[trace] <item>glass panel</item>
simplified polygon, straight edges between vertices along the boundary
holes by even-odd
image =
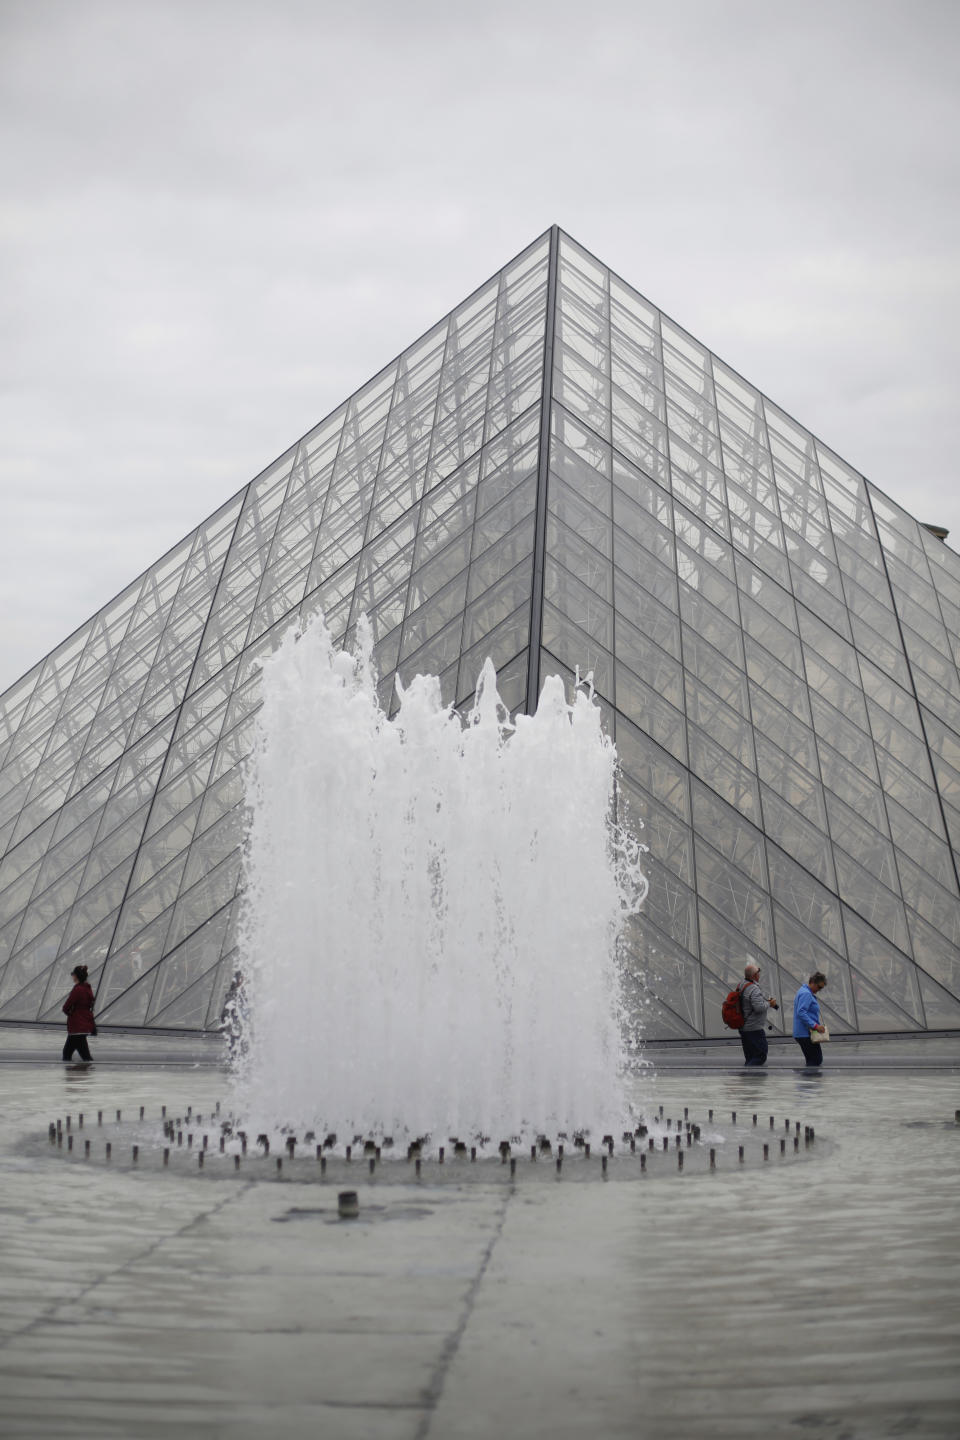
[[[169,919],[168,911],[176,899],[181,876],[186,863],[186,853],[182,852],[162,871],[151,879],[134,894],[128,895],[124,902],[122,914],[118,923],[115,945],[122,946],[146,926],[161,916]]]
[[[618,656],[639,673],[639,665],[630,657],[642,652],[648,640],[678,660],[680,655],[680,627],[676,614],[660,603],[648,592],[628,579],[618,568],[614,570],[614,606],[616,613],[616,649]]]
[[[694,780],[692,784],[693,813],[696,829],[727,859],[731,861],[753,881],[765,887],[767,883],[764,842],[760,831],[727,805],[701,782]]]
[[[836,878],[832,860],[830,843],[823,831],[802,816],[773,790],[761,782],[762,807],[766,834],[821,882],[832,889],[836,889]]]
[[[942,828],[938,823],[936,834],[901,806],[889,794],[884,798],[892,836],[898,851],[908,855],[939,885],[954,893],[958,890],[951,850],[944,841]]]
[[[960,997],[960,951],[939,932],[908,908],[907,913],[913,945],[914,954],[919,965],[931,975],[954,996]]]
[[[866,655],[904,687],[909,687],[910,683],[909,671],[904,657],[900,649],[882,637],[873,629],[856,616],[851,616],[853,638],[858,650]]]
[[[439,632],[420,650],[399,664],[398,674],[404,686],[408,685],[416,674],[439,675],[455,662],[460,651],[463,620],[462,615],[458,615],[444,630]]]
[[[507,664],[497,669],[497,689],[503,704],[512,715],[523,706],[526,699],[527,685],[528,654],[525,650]],[[467,714],[474,704],[475,690],[457,690],[457,708]]]
[[[841,715],[818,694],[810,692],[813,725],[821,739],[820,749],[822,754],[826,748],[824,741],[828,741],[833,751],[840,753],[847,764],[853,764],[870,782],[877,783],[878,775],[874,747],[870,737],[845,717]],[[859,775],[853,783],[860,785]]]
[[[241,854],[237,851],[230,855],[216,868],[180,897],[173,915],[165,948],[172,949],[234,898],[241,865]]]
[[[825,795],[831,834],[835,844],[841,845],[845,850],[856,855],[859,862],[893,891],[899,892],[899,881],[892,845],[885,835],[879,834],[868,820],[826,790]]]
[[[775,735],[778,747],[815,776],[818,771],[818,759],[815,738],[812,730],[776,701],[760,686],[751,684],[750,690],[753,725],[766,738]]]
[[[41,861],[37,862],[13,882],[4,891],[2,896],[3,908],[3,914],[8,917],[20,913],[28,904],[34,889],[39,871]]]
[[[867,822],[884,835],[888,835],[888,831],[881,790],[860,771],[852,767],[834,750],[823,741],[818,741],[818,753],[825,787],[833,789],[849,805],[855,808]]]
[[[742,635],[737,624],[701,594],[682,585],[679,590],[680,612],[686,626],[690,626],[739,669],[744,669],[744,656]],[[686,647],[686,634],[683,642]]]
[[[683,713],[668,702],[653,688],[642,681],[630,670],[618,663],[615,668],[615,697],[617,710],[682,763],[687,761],[686,737]],[[643,784],[642,774],[635,772]]]
[[[924,1020],[915,967],[912,962],[889,943],[886,932],[873,929],[845,906],[843,914],[851,965],[885,997],[918,1024],[923,1025]],[[858,1011],[862,1008],[858,994]],[[865,1018],[861,1012],[861,1027]]]
[[[691,819],[689,795],[689,779],[686,769],[619,713],[616,718],[616,740],[619,760],[624,775],[633,778],[641,789],[654,796],[689,824]]]
[[[112,872],[125,861],[132,858],[140,842],[150,809],[149,801],[124,822],[104,836],[90,853],[81,888],[81,894],[93,887],[104,877]]]
[[[733,925],[716,913],[701,897],[698,907],[702,956],[704,965],[723,982],[726,988],[741,980],[745,964],[751,962],[758,964],[762,970],[762,984],[765,993],[778,1000],[779,1010],[770,1010],[767,1017],[769,1026],[782,1030],[784,1022],[784,987],[777,964],[765,949],[751,942]]]
[[[530,604],[532,564],[528,561],[503,577],[468,607],[465,618],[463,643],[466,648],[474,645],[525,604]]]
[[[617,523],[630,532],[640,535],[641,531],[634,529],[638,521],[631,522],[632,507],[639,507],[669,532],[673,531],[673,508],[669,493],[637,467],[628,464],[621,456],[613,454],[612,477],[616,487],[613,493],[614,506],[621,506],[624,500],[631,503],[626,509],[616,510]]]
[[[742,872],[723,859],[698,833],[695,838],[698,893],[735,927],[739,933],[768,953],[772,952],[773,944],[772,921],[768,896],[759,887],[751,883]],[[705,956],[711,953],[708,946],[704,952]]]
[[[82,859],[41,893],[34,896],[24,918],[17,941],[18,948],[25,945],[50,924],[68,911],[78,891],[86,860]]]
[[[608,558],[612,555],[612,528],[608,517],[589,503],[556,476],[551,476],[548,492],[548,506],[551,514],[556,516],[561,523],[576,532],[581,539]]]
[[[652,355],[658,355],[660,351],[658,331],[659,312],[637,292],[611,272],[609,276],[612,309],[616,322],[633,340],[636,345],[649,350]]]
[[[680,821],[674,811],[660,804],[627,777],[621,776],[618,794],[619,814],[658,861],[689,885],[694,885],[693,837],[689,827]]]
[[[934,715],[926,711],[923,716],[926,732],[931,749],[937,758],[934,762],[941,791],[955,803],[957,781],[960,777],[960,736],[955,728],[950,728]]]
[[[459,667],[459,684],[454,679],[453,686],[457,693],[472,693],[475,688],[485,659],[490,657],[498,674],[528,646],[530,638],[529,629],[529,605],[525,604],[479,644],[463,654]],[[551,673],[550,669],[540,672],[546,674]]]
[[[228,857],[238,851],[244,837],[244,819],[242,807],[238,805],[227,811],[217,820],[203,831],[198,833],[191,847],[180,890],[186,891]]]
[[[684,641],[683,654],[685,669],[744,717],[750,716],[747,680],[742,668],[734,665],[691,629],[684,627]]]
[[[817,691],[837,709],[841,711],[864,731],[868,731],[868,722],[863,694],[856,684],[852,683],[840,672],[824,662],[814,651],[804,647],[804,654],[808,683],[811,689]],[[840,658],[839,663],[848,665],[847,673],[857,677],[858,672],[854,653],[851,649],[848,659]]]
[[[876,751],[883,786],[886,796],[895,799],[930,829],[936,830],[941,828],[940,807],[932,783],[928,786],[924,775],[917,775],[911,770],[901,765],[881,748]]]
[[[135,861],[132,853],[108,876],[73,905],[64,941],[65,946],[73,946],[109,915],[118,911],[126,889],[126,882]]]
[[[481,493],[482,511],[478,516],[474,530],[473,553],[475,557],[533,514],[536,500],[536,489],[535,476],[531,475],[518,483],[498,502],[493,491],[489,490]]]
[[[835,896],[818,883],[805,871],[775,846],[768,845],[768,861],[772,897],[835,951],[845,955],[845,949],[839,904]]]
[[[662,423],[667,416],[663,383],[662,367],[649,351],[639,347],[619,329],[620,314],[614,313],[614,327],[611,332],[611,371],[613,404],[617,406],[618,398],[625,397],[648,412]]]
[[[132,985],[143,977],[149,976],[151,989],[155,978],[153,968],[161,958],[163,951],[163,942],[170,922],[170,911],[159,916],[128,945],[112,954],[104,968],[103,974],[97,994],[98,1018],[107,1019],[106,1007]]]
[[[54,830],[55,821],[52,816],[47,822],[5,855],[0,863],[0,890],[4,889],[32,867],[35,876],[37,863],[43,856]]]
[[[857,1022],[852,981],[848,965],[838,955],[779,906],[774,905],[774,921],[777,943],[777,953],[781,965],[792,977],[797,986],[807,982],[812,974],[819,970],[828,977],[828,989],[820,999],[823,1005],[828,994],[831,1008],[850,1027],[857,1028]]]
[[[463,534],[450,546],[413,573],[410,583],[411,594],[410,603],[412,608],[424,603],[467,567],[469,560],[470,534]]]
[[[468,586],[468,599],[472,601],[503,576],[517,568],[518,564],[526,560],[528,568],[532,573],[532,554],[534,535],[534,517],[530,516],[500,541],[478,556],[476,549],[470,570]],[[415,576],[415,582],[419,588],[419,579]]]
[[[358,583],[355,595],[354,616],[372,610],[389,594],[405,587],[410,573],[412,553],[412,545],[405,554],[398,555],[387,565],[366,579],[361,579]]]
[[[512,513],[503,528],[508,528],[525,513],[534,508],[536,495],[536,447],[532,444],[511,457],[498,469],[488,472],[480,484],[477,499],[477,524],[487,512],[502,501],[512,507]]]
[[[669,488],[670,474],[666,453],[666,428],[647,410],[631,401],[619,390],[614,392],[611,437],[616,452],[634,463],[649,476],[665,488]]]
[[[718,743],[733,755],[739,763],[752,769],[756,768],[754,753],[752,729],[749,722],[700,683],[689,670],[684,673],[687,715],[694,721]]]
[[[613,697],[613,664],[611,655],[548,602],[544,602],[542,619],[542,643],[569,668],[590,681],[604,696]]]
[[[644,869],[649,881],[649,889],[644,908],[646,917],[675,943],[692,954],[700,953],[697,925],[696,893],[663,867],[650,854],[644,858]]]
[[[435,492],[438,497],[435,520],[429,497],[421,508],[421,528],[417,543],[415,563],[419,566],[464,532],[473,522],[476,500],[476,488],[471,488],[462,498],[456,493],[451,497],[449,484]],[[404,550],[413,533],[412,527],[404,532]]]
[[[0,1005],[6,1004],[26,986],[34,981],[40,973],[45,973],[56,957],[66,924],[67,915],[61,915],[50,927],[27,944],[6,963],[0,982]],[[38,1011],[42,998],[42,993],[33,997],[34,1003],[33,1015]]]
[[[700,965],[691,955],[656,928],[644,915],[630,921],[627,940],[630,969],[628,993],[638,992],[638,1012],[642,1006],[644,1031],[660,1036],[665,1034],[680,1038],[693,1038],[703,1033],[703,1007]],[[650,1006],[656,1006],[654,1013],[650,1013]]]
[[[78,963],[87,964],[89,971],[89,983],[98,995],[99,978],[113,932],[114,920],[111,916],[74,946],[66,949],[62,948],[56,962],[48,972],[50,977],[43,1003],[43,1008],[36,1017],[43,1021],[52,1020],[59,1024],[63,1024],[61,1007],[72,986],[72,969]]]
[[[923,971],[918,971],[917,976],[920,988],[923,1008],[929,1029],[960,1029],[960,1002],[927,977]]]
[[[173,857],[178,856],[189,846],[200,813],[201,799],[198,797],[161,830],[141,845],[130,887],[135,890],[160,871]]]
[[[620,489],[616,487],[613,498],[613,511],[615,524],[614,549],[618,564],[624,565],[624,561],[621,557],[625,534],[673,571],[675,564],[675,547],[672,529],[658,518],[650,514],[644,506],[627,497]],[[630,572],[637,570],[642,573],[642,566],[633,566],[628,559],[625,568]]]
[[[547,557],[544,581],[544,596],[557,608],[570,618],[608,651],[613,648],[613,609],[591,590],[578,581],[551,558]]]
[[[924,783],[932,785],[932,776],[927,755],[927,750],[915,707],[912,714],[907,711],[904,718],[908,719],[909,724],[902,724],[890,711],[868,698],[867,703],[871,727],[875,741],[889,751],[902,763],[915,770],[923,776]]]
[[[615,551],[617,570],[629,576],[631,584],[639,586],[664,606],[676,612],[679,608],[678,584],[672,563],[664,564],[657,560],[647,551],[625,536],[623,532],[615,531]]]
[[[674,505],[675,526],[678,542],[678,573],[692,587],[700,590],[717,603],[716,594],[722,594],[728,602],[728,610],[736,605],[734,556],[730,545],[699,519],[690,514],[681,505]]]
[[[467,578],[465,571],[442,591],[408,617],[404,630],[401,653],[404,658],[419,648],[463,610],[466,596]]]
[[[594,549],[583,542],[579,536],[564,526],[554,517],[549,516],[547,528],[547,554],[554,556],[564,567],[576,576],[589,588],[597,592],[608,603],[612,601],[612,568],[608,559]]]
[[[98,1018],[117,1025],[138,1026],[144,1024],[151,996],[157,977],[157,968],[136,982],[105,1009],[102,1004],[98,1012]]]
[[[902,900],[893,894],[839,847],[834,845],[834,855],[840,896],[875,928],[891,939],[898,949],[908,951],[910,942]],[[856,956],[850,951],[850,959],[855,960]]]
[[[818,615],[822,616],[838,634],[848,641],[852,638],[848,613],[843,600],[829,594],[822,578],[807,578],[791,561],[790,570],[795,598],[801,606],[816,608]]]
[[[688,735],[690,766],[704,781],[730,804],[739,810],[750,820],[755,822],[759,821],[759,795],[756,776],[694,725],[688,724]]]
[[[153,1003],[154,1017],[152,1022],[159,1027],[170,1029],[174,1028],[197,1029],[203,1026],[205,1016],[209,1013],[211,998],[218,972],[214,965],[206,974],[162,1011],[157,1011],[155,999]]]
[[[763,735],[754,733],[758,772],[760,779],[822,831],[827,831],[826,812],[822,788],[817,778],[793,760]]]
[[[955,893],[949,893],[942,888],[909,856],[898,852],[897,861],[903,893],[908,898],[910,905],[940,930],[950,942],[960,948],[960,904]]]
[[[779,630],[784,628],[795,634],[799,632],[796,607],[793,599],[782,587],[742,556],[736,556],[737,583],[741,593],[741,611],[746,625],[748,615],[759,625],[768,617],[775,621]],[[762,634],[758,634],[758,639],[762,640]]]
[[[48,972],[43,972],[24,987],[0,1008],[0,1018],[11,1020],[33,1021],[36,1017],[48,983]]]

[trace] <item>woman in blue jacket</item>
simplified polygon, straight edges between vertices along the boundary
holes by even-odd
[[[823,972],[818,971],[811,975],[807,983],[800,986],[794,1001],[793,1028],[793,1037],[801,1047],[807,1066],[821,1066],[823,1059],[822,1047],[815,1036],[824,1029],[821,1019],[820,1006],[816,996],[828,983]]]

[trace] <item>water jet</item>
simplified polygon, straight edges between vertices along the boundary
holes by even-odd
[[[397,714],[389,716],[378,700],[369,627],[360,621],[354,654],[335,650],[322,621],[288,632],[263,667],[261,708],[246,780],[250,824],[246,850],[246,898],[240,934],[244,1026],[236,1052],[234,1113],[271,1135],[287,1126],[396,1137],[508,1134],[522,1147],[559,1130],[614,1134],[630,1116],[622,1078],[632,1057],[618,960],[622,930],[645,896],[637,843],[613,821],[617,756],[589,687],[579,684],[568,699],[558,676],[546,679],[535,715],[511,717],[499,697],[492,663],[484,663],[470,711],[462,715],[443,704],[438,679],[419,675],[398,692]],[[317,1014],[324,1015],[323,1045],[317,1043]]]

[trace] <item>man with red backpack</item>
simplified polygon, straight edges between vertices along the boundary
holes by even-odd
[[[768,1008],[778,1009],[776,999],[765,997],[759,985],[760,967],[752,962],[746,965],[744,971],[745,980],[738,987],[744,1019],[739,1032],[746,1066],[763,1066],[767,1061],[768,1047],[765,1027]]]

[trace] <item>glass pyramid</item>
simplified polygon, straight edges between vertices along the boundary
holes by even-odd
[[[103,1023],[176,1029],[215,1027],[234,962],[241,838],[241,763],[249,747],[260,660],[294,616],[323,611],[334,634],[349,638],[362,612],[373,624],[383,703],[393,704],[394,674],[438,673],[448,702],[467,703],[486,654],[496,663],[503,699],[516,710],[534,707],[542,675],[590,673],[622,761],[621,805],[645,826],[650,897],[630,936],[631,961],[650,1039],[720,1035],[720,999],[751,957],[782,1004],[815,967],[828,972],[828,1020],[838,1033],[960,1029],[960,557],[556,227],[550,230],[275,462],[0,698],[0,1021],[58,1021],[72,966],[88,964]]]

